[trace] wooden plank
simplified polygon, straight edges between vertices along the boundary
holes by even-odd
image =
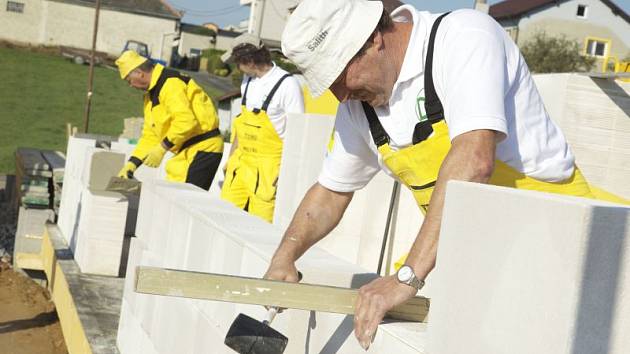
[[[253,278],[159,268],[143,266],[138,266],[136,270],[135,291],[140,293],[249,304],[315,311],[354,315],[354,306],[358,293],[357,289],[344,288],[310,284],[291,283]],[[426,322],[430,300],[423,297],[414,297],[407,302],[386,313],[388,318],[420,322]]]

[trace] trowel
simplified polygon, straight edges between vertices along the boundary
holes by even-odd
[[[114,176],[110,178],[110,179],[108,184],[106,188],[107,191],[110,191],[122,193],[137,194],[139,195],[141,186],[141,182],[137,180],[132,178],[130,179]]]
[[[240,354],[282,354],[287,346],[288,338],[270,326],[278,311],[278,307],[269,307],[265,319],[261,322],[251,317],[241,313],[237,317],[231,325],[226,336],[224,343],[235,351]],[[302,280],[303,274],[298,271],[298,282]]]

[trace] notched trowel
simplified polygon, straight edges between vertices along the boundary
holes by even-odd
[[[135,179],[128,179],[114,176],[111,177],[106,189],[108,191],[131,194],[140,194],[141,182]]]

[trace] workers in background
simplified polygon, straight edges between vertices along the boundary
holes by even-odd
[[[307,192],[272,259],[264,278],[297,282],[296,260],[338,224],[353,196],[353,192],[363,188],[381,168],[407,186],[413,193],[418,205],[427,214],[404,263],[395,274],[376,279],[362,287],[357,298],[354,320],[355,335],[364,349],[368,348],[379,324],[387,311],[413,297],[422,287],[427,276],[435,265],[446,184],[448,180],[461,180],[592,198],[602,196],[583,177],[560,129],[550,120],[527,66],[517,47],[499,24],[486,14],[472,10],[458,10],[445,16],[419,11],[409,5],[400,6],[390,17],[380,1],[354,0],[303,0],[289,19],[282,38],[283,53],[303,72],[312,93],[317,96],[329,88],[341,102],[337,112],[334,146],[327,156],[317,183]],[[624,201],[608,194],[603,199]]]
[[[232,146],[229,159],[227,163],[225,180],[222,188],[221,197],[242,209],[267,221],[272,222],[275,203],[276,189],[288,113],[304,113],[303,97],[299,83],[293,76],[275,64],[271,59],[270,53],[259,37],[247,33],[233,39],[232,48],[222,55],[223,62],[233,62],[245,74],[241,86],[242,99],[241,112],[232,122]]]
[[[145,91],[144,102],[144,122],[142,135],[135,150],[119,174],[122,178],[132,178],[135,170],[142,165],[154,168],[159,167],[167,151],[170,151],[176,155],[167,161],[166,168],[167,179],[171,181],[191,183],[205,190],[209,189],[220,162],[223,150],[223,140],[218,128],[219,122],[213,103],[206,93],[191,78],[152,62],[130,50],[124,52],[116,61],[122,79],[126,80],[130,86]]]

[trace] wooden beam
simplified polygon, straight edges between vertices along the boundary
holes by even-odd
[[[136,270],[135,291],[140,293],[249,304],[295,309],[346,314],[350,315],[354,314],[354,305],[359,291],[355,289],[309,284],[291,283],[254,278],[168,269],[144,266],[138,266]],[[415,297],[388,312],[387,317],[392,319],[422,322],[426,322],[429,306],[429,299],[422,297]]]

